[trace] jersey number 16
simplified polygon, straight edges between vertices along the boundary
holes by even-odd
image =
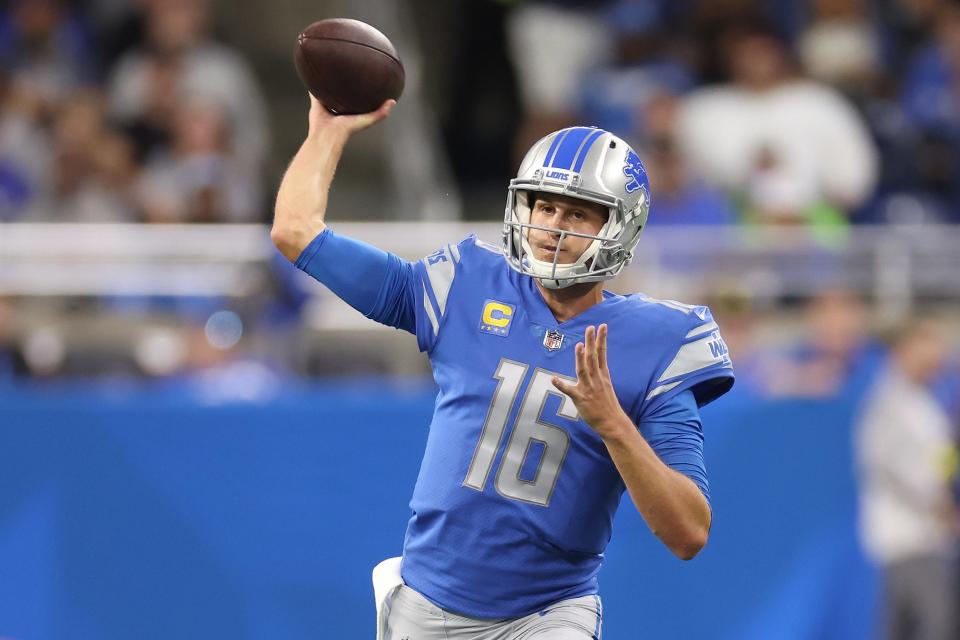
[[[572,400],[553,387],[551,379],[555,376],[575,383],[575,379],[538,368],[533,372],[520,406],[512,433],[499,467],[494,483],[496,490],[505,497],[544,506],[549,503],[569,446],[570,437],[564,429],[544,422],[541,418],[548,396],[555,395],[561,398],[558,415],[571,420],[579,420],[579,414]],[[463,485],[479,491],[483,491],[505,432],[508,419],[520,389],[527,376],[529,365],[502,358],[494,375],[499,381],[486,417],[480,438]],[[522,467],[535,442],[543,445],[538,468],[530,481],[521,478]]]

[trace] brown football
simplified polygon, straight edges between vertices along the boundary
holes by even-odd
[[[388,98],[398,99],[404,87],[405,71],[395,48],[383,33],[366,23],[351,19],[335,18],[322,20],[309,25],[300,33],[295,51],[295,65],[299,76],[308,89],[330,111],[337,114],[356,114],[374,111]]]

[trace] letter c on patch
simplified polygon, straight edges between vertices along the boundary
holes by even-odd
[[[497,327],[506,327],[510,322],[514,310],[510,306],[496,302],[490,302],[485,306],[482,318],[482,323]]]

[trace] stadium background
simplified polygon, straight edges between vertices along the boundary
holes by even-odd
[[[739,382],[727,398],[703,411],[715,518],[710,544],[693,563],[677,562],[656,542],[628,504],[621,510],[601,579],[607,638],[871,638],[879,615],[878,574],[858,543],[853,437],[860,402],[885,360],[884,332],[917,317],[946,321],[955,350],[960,260],[960,101],[953,69],[960,67],[960,12],[947,0],[499,2],[201,2],[194,0],[11,0],[0,21],[0,638],[372,637],[373,611],[369,569],[399,551],[435,389],[412,337],[367,322],[282,261],[268,242],[271,194],[305,131],[306,101],[290,60],[297,30],[321,17],[350,16],[377,25],[395,41],[408,70],[407,92],[388,121],[358,136],[348,149],[335,182],[329,216],[336,229],[414,259],[470,232],[497,242],[506,186],[521,152],[537,135],[569,123],[598,124],[632,140],[651,169],[654,206],[635,261],[613,288],[711,305],[732,351]],[[959,401],[955,360],[932,389],[956,423]],[[747,130],[770,136],[743,148],[722,134]],[[718,89],[733,108],[711,112],[707,99]]]

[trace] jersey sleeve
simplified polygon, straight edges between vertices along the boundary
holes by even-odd
[[[710,500],[709,486],[703,456],[704,438],[697,401],[692,391],[687,389],[663,402],[641,420],[638,426],[642,435],[660,459],[668,466],[691,479],[699,488],[709,504]]]
[[[355,239],[335,234],[327,227],[312,240],[296,259],[295,266],[326,286],[336,295],[352,307],[367,317],[383,324],[415,333],[414,292],[417,280],[414,271],[414,265],[392,254]]]
[[[708,307],[693,307],[685,314],[683,323],[678,323],[679,337],[668,350],[655,374],[644,401],[642,416],[648,414],[670,399],[687,390],[691,390],[699,408],[706,405],[730,390],[734,381],[734,374],[728,350],[720,334],[719,328]]]
[[[430,352],[438,340],[448,313],[448,304],[458,272],[462,269],[462,263],[465,255],[477,239],[472,235],[456,244],[447,244],[415,263],[414,270],[418,280],[415,290],[416,337],[421,351]]]

